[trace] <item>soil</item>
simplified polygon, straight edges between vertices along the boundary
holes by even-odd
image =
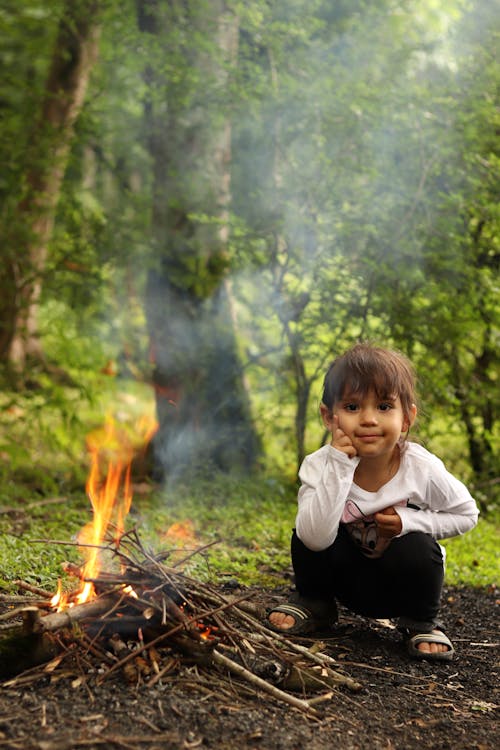
[[[364,619],[342,610],[339,624],[322,638],[323,650],[335,659],[340,670],[363,683],[363,691],[353,694],[343,687],[334,691],[329,700],[317,704],[318,715],[312,718],[299,710],[232,678],[215,679],[209,669],[183,664],[151,688],[144,684],[128,686],[121,672],[115,672],[99,684],[98,677],[103,668],[90,653],[66,659],[50,672],[40,665],[29,673],[25,682],[18,677],[0,682],[0,749],[33,750],[64,750],[82,747],[139,750],[171,750],[195,748],[285,750],[328,750],[339,745],[347,750],[420,750],[425,747],[440,750],[497,750],[500,744],[497,685],[499,592],[493,586],[486,589],[446,589],[443,598],[442,619],[458,653],[453,661],[437,663],[409,660],[398,632],[389,623]],[[288,591],[280,590],[253,592],[267,605],[286,599]],[[296,641],[310,647],[313,638],[300,638]]]

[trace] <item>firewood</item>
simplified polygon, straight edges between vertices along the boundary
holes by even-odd
[[[300,699],[287,693],[272,685],[265,680],[255,675],[248,670],[217,651],[214,650],[212,656],[214,663],[269,694],[310,715],[317,716],[316,710],[305,700]]]
[[[53,597],[53,593],[47,591],[39,587],[33,585],[21,580],[16,580],[12,583],[17,586],[19,589],[28,591],[39,596],[47,599],[51,599]]]
[[[183,664],[195,665],[200,675],[209,672],[211,682],[217,673],[220,691],[224,690],[223,679],[230,675],[239,679],[241,692],[263,691],[312,717],[319,716],[315,705],[339,695],[338,686],[357,692],[362,686],[350,677],[337,671],[335,660],[324,653],[321,643],[308,649],[267,628],[264,622],[265,610],[249,600],[252,594],[244,593],[238,597],[222,593],[215,586],[195,580],[178,569],[165,564],[167,553],[155,557],[144,549],[134,530],[121,536],[119,543],[102,545],[101,549],[115,556],[115,570],[103,571],[91,579],[98,596],[90,601],[47,614],[38,606],[18,608],[17,617],[22,616],[24,630],[20,635],[39,643],[62,629],[65,643],[72,637],[74,646],[81,645],[90,653],[99,655],[107,652],[107,668],[96,677],[98,685],[120,670],[129,684],[153,686],[164,676]],[[81,576],[81,571],[76,567],[70,571]],[[303,693],[303,698],[291,693],[298,690]],[[238,681],[230,679],[231,691]],[[305,697],[313,692],[314,698]]]
[[[124,657],[129,655],[131,651],[122,639],[115,633],[108,641],[111,648],[115,654],[119,659],[123,659]],[[136,664],[132,661],[125,661],[123,665],[123,673],[127,682],[130,684],[136,684],[138,680],[138,670]]]
[[[67,609],[63,611],[52,613],[36,619],[33,623],[33,632],[37,633],[53,631],[71,626],[75,623],[88,618],[94,618],[98,616],[104,616],[106,612],[112,610],[115,603],[115,598],[108,595],[90,601]]]

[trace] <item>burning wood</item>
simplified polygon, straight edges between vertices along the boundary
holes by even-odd
[[[81,589],[68,597],[61,591],[51,599],[52,612],[47,613],[46,592],[35,591],[44,600],[42,605],[20,607],[10,613],[11,618],[22,618],[22,630],[15,637],[30,641],[36,654],[33,664],[49,660],[57,650],[61,661],[78,646],[99,657],[104,666],[98,679],[102,682],[118,671],[133,685],[152,686],[174,670],[193,664],[223,679],[231,675],[252,689],[265,692],[310,715],[317,714],[316,703],[331,698],[340,685],[357,692],[362,686],[348,676],[337,671],[333,659],[317,650],[309,650],[268,629],[262,623],[264,613],[244,595],[239,598],[226,596],[214,586],[195,580],[180,569],[193,555],[204,551],[203,547],[168,566],[171,552],[155,556],[145,550],[136,531],[124,532],[124,520],[131,503],[129,474],[130,452],[109,428],[104,432],[106,452],[114,455],[105,479],[101,480],[102,456],[95,441],[91,442],[92,466],[87,486],[93,509],[93,519],[79,539],[79,545],[87,554],[87,562],[81,567],[66,563],[65,572],[82,579]],[[110,570],[103,571],[103,554],[109,559]],[[311,698],[306,696],[319,691],[324,694]]]
[[[115,655],[99,678],[101,682],[120,670],[128,683],[147,686],[156,684],[165,674],[186,664],[195,663],[201,668],[213,670],[222,678],[229,673],[254,688],[312,715],[316,713],[317,696],[307,700],[307,694],[322,692],[327,700],[340,685],[357,692],[361,684],[334,669],[334,661],[325,654],[307,649],[268,629],[256,615],[260,608],[248,601],[250,593],[239,598],[226,596],[213,586],[199,581],[162,562],[163,555],[157,558],[146,554],[136,533],[130,532],[122,537],[114,553],[122,569],[121,573],[102,573],[91,581],[98,595],[90,601],[48,614],[37,607],[26,607],[20,610],[24,624],[24,634],[63,633],[66,646],[83,632],[98,651]],[[292,694],[299,690],[303,697]]]

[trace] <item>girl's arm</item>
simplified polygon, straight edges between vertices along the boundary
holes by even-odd
[[[325,549],[332,544],[336,537],[340,520],[352,481],[355,469],[360,459],[356,457],[350,458],[343,452],[327,445],[304,459],[299,474],[301,485],[298,495],[298,510],[296,520],[296,531],[299,538],[310,550],[317,551]]]
[[[398,507],[397,511],[401,518],[402,524],[402,535],[411,531],[422,531],[431,535],[437,539],[441,539],[460,535],[470,530],[476,525],[479,513],[475,502],[464,484],[446,470],[443,463],[435,457],[435,461],[429,466],[426,490],[425,507],[417,511],[407,507]]]

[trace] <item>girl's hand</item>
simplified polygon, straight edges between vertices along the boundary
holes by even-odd
[[[389,539],[399,535],[402,530],[402,522],[400,517],[393,505],[375,514],[375,519],[380,536]]]
[[[357,455],[357,451],[353,445],[351,440],[338,425],[338,415],[333,415],[332,436],[331,445],[344,453],[349,457],[353,457]]]

